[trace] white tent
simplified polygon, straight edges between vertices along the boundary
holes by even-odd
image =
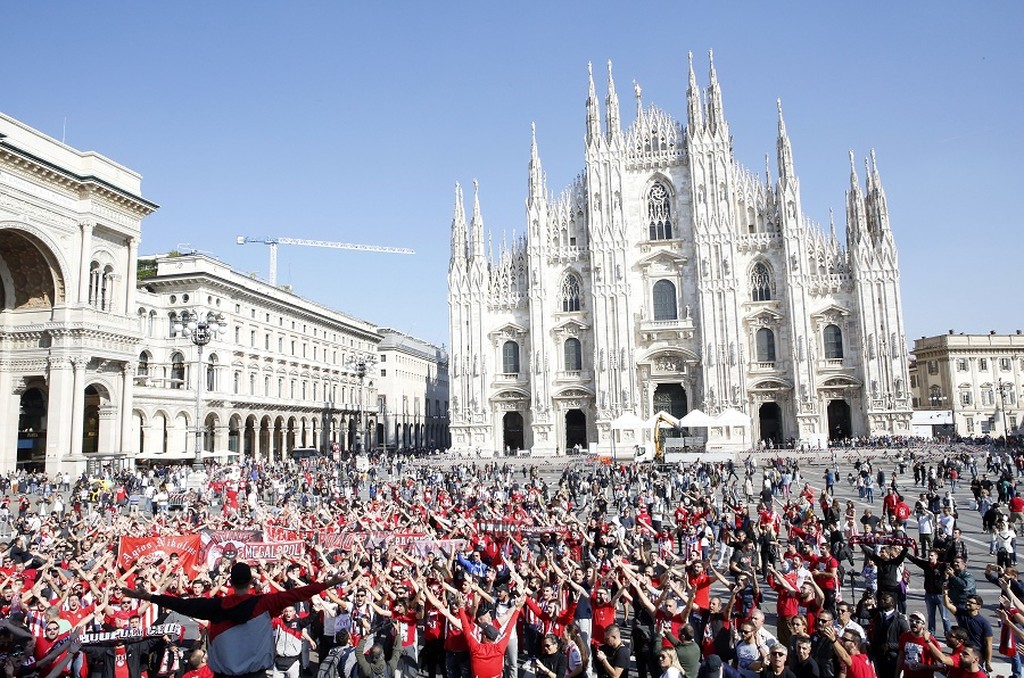
[[[693,409],[678,421],[679,427],[702,427],[704,428],[715,425],[715,419],[710,416],[699,409]]]
[[[240,456],[240,452],[225,451],[221,451],[213,452],[204,451],[202,454],[202,458],[207,459],[224,459],[235,456]]]
[[[165,452],[161,453],[151,452],[138,455],[134,458],[139,460],[162,461],[174,462],[188,460],[196,458],[194,452],[182,451],[176,452]]]
[[[649,428],[646,422],[634,413],[627,411],[611,422],[611,428],[614,430],[636,430]]]
[[[680,424],[678,420],[670,414],[664,411],[658,411],[651,419],[646,422],[646,428],[652,429],[659,428],[678,428]]]
[[[716,425],[723,426],[730,426],[749,427],[752,422],[750,416],[735,409],[729,408],[720,413],[714,420]]]

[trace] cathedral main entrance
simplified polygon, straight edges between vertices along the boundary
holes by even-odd
[[[831,400],[827,407],[829,440],[841,440],[850,438],[852,434],[851,411],[849,404],[844,400]]]
[[[773,402],[769,402],[761,405],[759,409],[759,422],[760,440],[766,443],[770,441],[773,445],[778,446],[782,443],[783,439],[782,416],[781,409],[777,403]]]
[[[658,384],[653,396],[653,409],[654,413],[664,411],[678,419],[684,417],[688,410],[687,404],[687,397],[684,387],[679,383],[669,383],[667,384]]]
[[[524,448],[524,422],[522,414],[514,411],[510,411],[505,414],[503,418],[503,449],[515,452]]]
[[[577,409],[567,410],[565,417],[565,422],[566,442],[565,449],[569,450],[578,445],[585,450],[588,446],[586,431],[586,416],[581,410]]]

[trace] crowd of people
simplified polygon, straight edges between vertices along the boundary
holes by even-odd
[[[1015,678],[1021,678],[1024,647],[1024,582],[1016,566],[1016,536],[1024,527],[1024,500],[1015,489],[1024,470],[1019,449],[947,444],[825,455],[813,466],[792,456],[751,456],[737,463],[662,466],[600,463],[593,458],[573,459],[554,469],[495,460],[443,465],[439,459],[379,458],[365,471],[318,457],[276,466],[252,463],[216,469],[198,483],[188,468],[111,472],[99,477],[7,477],[0,519],[12,535],[0,566],[0,663],[9,677],[142,678],[276,677],[383,678],[418,675],[434,678],[681,678],[931,677],[938,670],[956,678],[987,675],[1000,657]],[[959,513],[977,511],[990,549],[968,548]],[[1000,600],[982,600],[969,567],[980,561]]]

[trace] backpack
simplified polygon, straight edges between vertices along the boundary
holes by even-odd
[[[332,649],[321,662],[318,671],[317,678],[356,678],[356,673],[355,668],[358,664],[354,655],[354,647],[349,646],[345,647],[336,647]]]

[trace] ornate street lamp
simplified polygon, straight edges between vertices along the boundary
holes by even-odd
[[[999,402],[996,404],[1002,413],[1003,437],[1007,440],[1010,434],[1007,426],[1006,403],[1006,397],[1008,392],[1012,392],[1014,387],[1013,383],[1003,382],[1001,378],[998,381]]]
[[[358,402],[357,425],[355,444],[357,454],[363,452],[363,386],[368,370],[372,368],[374,361],[372,357],[353,357],[348,361],[347,366],[349,370],[359,378],[359,393]]]
[[[950,430],[953,436],[956,436],[955,415],[953,411],[952,399],[942,395],[940,391],[933,391],[929,396],[929,401],[933,409],[942,409],[947,401],[948,400],[950,404],[950,409],[951,419]]]
[[[197,349],[196,391],[195,406],[195,442],[193,467],[195,471],[201,472],[205,469],[202,459],[202,440],[204,428],[201,423],[202,383],[204,378],[203,369],[203,348],[214,339],[226,332],[227,326],[226,320],[222,314],[211,314],[202,320],[198,311],[183,311],[175,325],[175,330],[190,339]]]

